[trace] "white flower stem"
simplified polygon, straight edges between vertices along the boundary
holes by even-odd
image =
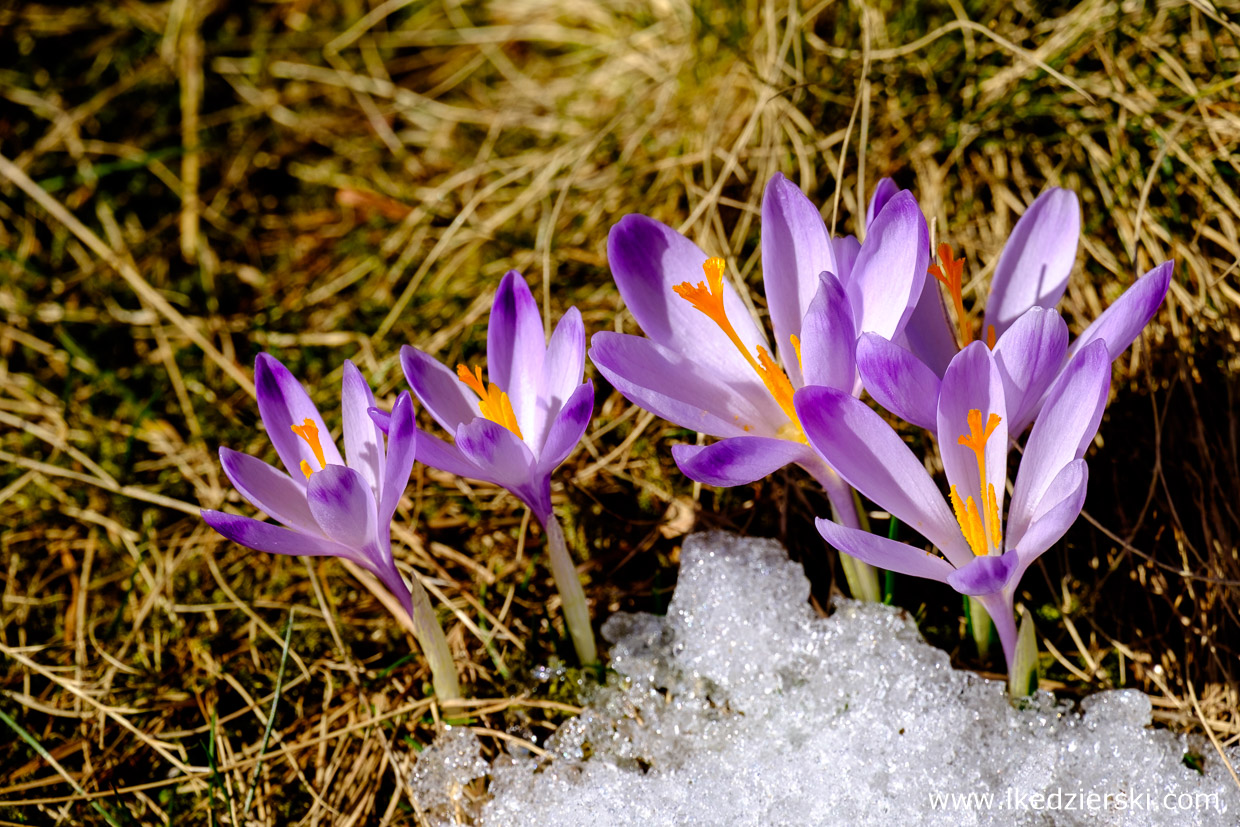
[[[823,487],[831,506],[833,520],[846,527],[869,531],[868,520],[860,506],[854,491],[831,468],[820,462],[817,466],[803,466]],[[868,602],[881,603],[883,598],[876,567],[840,551],[840,560],[851,595],[856,599]]]
[[[429,664],[436,696],[441,701],[459,700],[461,696],[454,662],[444,633],[436,617],[428,596],[421,584],[415,579],[411,582],[413,632]]]
[[[567,546],[565,536],[553,512],[548,518],[544,527],[548,538],[548,551],[551,570],[561,598],[567,628],[579,660],[583,666],[589,666],[597,662],[597,651],[585,594]]]

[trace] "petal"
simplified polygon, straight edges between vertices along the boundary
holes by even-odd
[[[892,178],[883,178],[878,183],[867,207],[866,220],[866,227],[868,228],[886,205],[900,190]]]
[[[456,432],[456,446],[462,455],[481,469],[491,481],[505,488],[528,504],[543,523],[551,513],[549,476],[536,469],[534,457],[527,445],[513,433],[502,426],[489,420],[479,418],[461,427]]]
[[[384,459],[383,433],[368,413],[369,409],[375,406],[374,396],[358,368],[349,360],[344,361],[341,399],[343,422],[343,439],[348,465],[364,477],[377,499],[380,489],[380,482]]]
[[[912,424],[933,432],[937,431],[937,402],[941,382],[933,371],[907,350],[876,334],[866,333],[858,339],[856,356],[858,369],[865,388],[876,401],[891,413]]]
[[[797,392],[795,398],[796,409],[809,443],[846,482],[930,540],[952,561],[968,562],[972,555],[947,504],[922,464],[894,430],[874,410],[845,392],[823,387],[806,387]]]
[[[371,407],[367,409],[367,414],[378,429],[385,435],[389,432],[391,425],[391,413],[376,407]]]
[[[983,342],[974,342],[958,354],[949,366],[942,381],[939,397],[936,429],[940,453],[948,482],[956,487],[962,503],[971,496],[980,509],[982,504],[980,475],[976,455],[972,449],[958,442],[959,437],[971,434],[969,411],[980,410],[982,426],[986,424],[991,414],[998,414],[1000,421],[985,444],[985,476],[987,484],[994,487],[998,514],[1002,516],[1005,493],[1008,440],[1007,418],[1002,380],[991,352]]]
[[[1068,342],[1068,327],[1057,311],[1034,307],[1021,316],[998,340],[993,352],[995,361],[1003,381],[1005,405],[1008,411],[1008,432],[1014,436],[1020,434],[1033,418],[1033,413],[1051,383],[1057,376],[1064,363]]]
[[[1078,459],[1064,467],[1051,483],[1035,508],[1027,530],[1009,538],[1009,547],[1014,548],[1021,561],[1021,572],[1063,536],[1079,516],[1085,502],[1088,479],[1088,470],[1085,460]]]
[[[470,421],[479,416],[479,398],[462,383],[455,373],[422,351],[407,345],[400,348],[400,360],[404,374],[414,394],[422,405],[443,428],[451,433],[460,425]]]
[[[827,386],[851,392],[856,380],[855,352],[857,337],[854,326],[852,310],[846,292],[837,279],[828,271],[821,274],[818,292],[806,312],[801,338],[801,353],[805,384]]]
[[[1054,308],[1063,296],[1075,260],[1080,230],[1080,210],[1076,193],[1065,189],[1050,188],[1035,200],[1017,222],[1001,254],[992,278],[985,313],[985,330],[992,324],[1000,337],[1012,323],[1032,307]]]
[[[340,545],[360,550],[377,537],[375,501],[368,484],[358,472],[341,465],[329,465],[326,469],[312,474],[307,485],[307,500],[311,511],[324,534]]]
[[[752,371],[738,387],[719,381],[686,356],[642,337],[602,331],[591,337],[590,359],[608,381],[629,400],[675,424],[715,436],[744,436],[747,426],[758,435],[772,436],[788,420]]]
[[[707,256],[697,245],[669,227],[645,216],[628,215],[613,227],[608,238],[608,256],[612,273],[624,303],[646,335],[656,343],[692,358],[700,370],[721,381],[732,382],[754,374],[745,359],[720,328],[704,314],[674,293],[673,287],[685,282],[696,284],[705,280],[703,269]],[[751,356],[766,340],[729,280],[725,278],[723,285],[725,313]]]
[[[1139,279],[1094,321],[1074,342],[1069,352],[1069,358],[1095,340],[1105,340],[1112,361],[1124,352],[1141,332],[1165,299],[1174,270],[1174,261],[1167,261],[1154,268]]]
[[[535,446],[541,446],[546,442],[548,430],[568,400],[581,387],[584,375],[585,341],[584,328],[580,312],[574,307],[570,307],[557,325],[551,337],[544,362],[538,398],[538,428],[533,434],[526,434],[528,443]]]
[[[593,413],[594,391],[592,382],[588,381],[579,386],[566,403],[561,407],[548,432],[546,440],[539,453],[538,466],[541,472],[549,474],[565,460],[578,445],[588,426]]]
[[[328,465],[343,465],[343,460],[320,415],[304,388],[280,362],[268,354],[262,353],[256,358],[255,373],[256,395],[260,414],[269,437],[281,460],[295,481],[302,475],[300,462],[305,461],[315,470],[319,469],[319,463],[311,447],[290,429],[292,425],[301,425],[307,418],[317,427],[324,456]]]
[[[889,339],[901,331],[922,291],[929,260],[928,230],[923,216],[911,193],[905,191],[893,196],[869,228],[847,283],[847,287],[859,332],[875,332]]]
[[[761,244],[764,287],[777,347],[794,386],[802,385],[795,357],[789,342],[791,336],[802,337],[802,321],[819,288],[819,273],[837,271],[830,235],[818,210],[799,188],[780,173],[775,173],[765,188],[762,204]]]
[[[535,425],[538,393],[546,350],[546,341],[540,312],[527,284],[518,271],[512,270],[505,274],[497,290],[490,316],[487,338],[487,364],[488,380],[507,394],[523,433],[542,430]]]
[[[861,249],[861,242],[855,236],[849,235],[832,239],[834,253],[836,260],[836,267],[835,274],[842,284],[847,284],[850,279],[857,258]]]
[[[1081,458],[1096,433],[1105,407],[1111,380],[1110,358],[1105,342],[1096,340],[1071,360],[1048,394],[1046,404],[1036,421],[1027,442],[1015,483],[1009,513],[1009,531],[1012,537],[1021,537],[1031,521],[1034,510],[1055,477],[1071,462]]]
[[[318,527],[307,505],[305,488],[288,475],[257,458],[221,447],[219,453],[224,472],[239,493],[255,507],[289,527],[318,534]]]
[[[416,438],[416,460],[425,465],[461,477],[495,483],[494,479],[468,459],[454,445],[422,431]]]
[[[955,570],[950,563],[938,556],[918,548],[857,529],[848,528],[818,517],[815,522],[818,531],[828,543],[839,551],[877,567],[903,574],[946,582]]]
[[[952,572],[947,581],[958,593],[972,596],[991,595],[1001,592],[1011,582],[1018,568],[1019,559],[1016,553],[1008,552],[998,556],[989,555],[976,557],[966,565]]]
[[[390,525],[400,499],[407,486],[415,457],[418,438],[412,400],[408,392],[402,392],[397,399],[390,418],[387,459],[384,467],[379,504],[377,533],[382,536],[390,533]]]
[[[255,550],[277,554],[315,556],[335,556],[360,562],[360,556],[357,551],[322,537],[240,516],[212,510],[202,510],[202,518],[216,531],[231,541]]]
[[[673,457],[681,471],[691,479],[705,484],[722,487],[745,485],[764,478],[788,464],[805,458],[809,450],[803,444],[779,438],[741,436],[724,439],[707,446],[679,444],[672,447]]]
[[[922,291],[901,336],[897,338],[938,376],[942,378],[951,360],[960,350],[947,316],[947,311],[936,280],[927,275]]]

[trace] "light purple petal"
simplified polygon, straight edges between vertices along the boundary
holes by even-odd
[[[865,388],[875,400],[888,411],[910,423],[934,433],[937,429],[937,402],[941,382],[934,372],[909,351],[876,334],[868,333],[862,335],[857,343],[857,366]]]
[[[805,459],[810,452],[805,445],[794,441],[775,438],[742,436],[724,439],[707,446],[679,444],[672,447],[673,457],[681,471],[691,479],[705,484],[722,487],[745,485],[764,478],[788,464]]]
[[[899,188],[892,178],[883,178],[878,183],[867,207],[866,220],[866,228],[871,225],[891,198],[899,192]]]
[[[360,550],[377,537],[376,505],[368,484],[358,472],[344,466],[329,465],[326,469],[312,474],[307,484],[307,500],[311,511],[324,534],[338,544]]]
[[[458,426],[479,416],[479,397],[459,379],[456,373],[425,353],[406,344],[400,348],[400,360],[404,374],[414,394],[422,405],[445,430],[453,434]]]
[[[641,215],[627,215],[613,227],[608,236],[608,254],[611,270],[622,299],[647,337],[658,344],[687,356],[713,381],[732,383],[754,376],[752,369],[718,325],[674,292],[673,287],[685,282],[695,285],[706,280],[703,270],[707,255],[695,244],[666,225]],[[757,346],[766,344],[765,339],[729,280],[725,278],[723,284],[724,306],[727,317],[751,355],[755,354]]]
[[[1003,380],[1005,404],[1008,411],[1008,430],[1011,435],[1019,435],[1032,420],[1034,411],[1049,386],[1063,366],[1068,344],[1067,325],[1056,311],[1035,306],[1021,316],[997,341],[993,354]]]
[[[224,472],[239,493],[254,506],[287,526],[303,531],[318,533],[318,527],[307,506],[305,488],[288,475],[259,459],[222,447],[219,453]]]
[[[1013,589],[1009,588],[1001,593],[977,596],[994,623],[1004,651],[1005,663],[1010,667],[1013,662],[1017,646],[1018,630],[1014,619],[1013,600]],[[1019,572],[1009,581],[1014,584],[1019,582],[1021,573]]]
[[[953,571],[946,581],[958,592],[972,596],[991,595],[1001,592],[1011,581],[1018,568],[1018,555],[1012,551],[998,556],[989,555],[976,557],[966,565]]]
[[[542,430],[535,424],[537,413],[537,401],[546,350],[546,341],[539,308],[520,272],[513,270],[505,274],[497,290],[490,316],[487,341],[487,379],[507,393],[518,423],[523,433]]]
[[[315,556],[334,556],[361,562],[361,556],[358,551],[334,542],[326,538],[307,534],[298,531],[245,517],[212,510],[202,510],[202,518],[216,531],[231,541],[255,550],[277,554]]]
[[[493,482],[505,488],[528,504],[542,523],[551,511],[550,500],[549,475],[538,470],[533,455],[527,445],[504,427],[489,420],[480,418],[460,427],[456,434],[456,446],[463,456],[483,470]]]
[[[548,432],[561,409],[582,384],[584,374],[585,342],[584,328],[580,312],[571,306],[558,323],[551,337],[544,362],[538,397],[537,429],[532,433],[523,432],[529,444],[541,447],[546,441]]]
[[[718,437],[745,435],[747,426],[757,435],[773,436],[787,418],[752,371],[738,388],[720,381],[689,358],[642,337],[602,331],[591,337],[590,359],[613,386],[631,401],[673,423]]]
[[[982,428],[986,425],[991,414],[998,414],[1001,419],[985,444],[986,482],[994,488],[998,513],[1002,516],[1005,492],[1008,439],[1007,419],[1002,379],[990,351],[983,342],[973,342],[953,359],[942,381],[938,402],[937,431],[940,453],[948,482],[956,487],[962,503],[972,497],[980,512],[985,515],[980,476],[975,451],[958,443],[959,437],[972,434],[968,419],[970,410],[980,410]]]
[[[795,394],[796,409],[809,443],[842,478],[860,492],[934,543],[951,560],[963,564],[972,556],[948,505],[922,464],[894,430],[872,409],[846,392],[824,387],[805,387]]]
[[[853,268],[861,249],[861,242],[853,234],[832,239],[833,248],[836,260],[836,269],[835,274],[841,283],[846,285],[850,280]]]
[[[801,338],[801,353],[803,360],[804,383],[810,385],[823,385],[851,392],[856,380],[855,348],[857,339],[852,312],[846,292],[837,279],[830,272],[823,272],[820,277],[819,288],[806,313]]]
[[[294,480],[303,478],[300,463],[305,460],[313,471],[319,470],[319,463],[311,447],[290,429],[292,425],[302,425],[307,418],[317,427],[325,460],[330,465],[344,465],[343,460],[321,417],[304,388],[280,362],[268,354],[262,353],[256,358],[255,373],[256,395],[260,414],[269,437],[279,456]]]
[[[1078,459],[1065,466],[1051,482],[1035,509],[1028,527],[1021,535],[1009,537],[1009,547],[1013,547],[1021,560],[1021,573],[1038,557],[1062,537],[1079,515],[1085,502],[1088,480],[1088,470],[1085,460]]]
[[[985,330],[992,324],[1000,337],[1012,323],[1032,307],[1054,308],[1063,296],[1075,259],[1080,230],[1080,210],[1076,194],[1068,190],[1052,187],[1038,197],[1017,222],[1001,254],[992,279],[985,314]]]
[[[1069,353],[1069,358],[1094,341],[1105,340],[1111,359],[1115,359],[1127,349],[1157,311],[1165,298],[1174,270],[1174,261],[1167,261],[1157,266],[1140,278],[1094,321],[1073,343]]]
[[[795,354],[790,345],[790,336],[802,337],[802,321],[819,288],[819,273],[837,271],[830,235],[818,210],[799,188],[780,173],[775,173],[765,188],[762,205],[761,245],[764,286],[778,352],[795,387],[802,384]]]
[[[818,517],[814,522],[819,532],[827,542],[839,551],[877,567],[902,574],[929,579],[945,583],[955,570],[950,563],[938,556],[918,548],[857,529],[848,528]]]
[[[538,466],[541,473],[549,474],[565,460],[578,445],[588,426],[593,412],[594,390],[592,381],[587,381],[579,386],[560,409],[547,433],[547,437],[538,454]]]
[[[497,484],[491,476],[468,459],[453,445],[446,441],[422,431],[416,438],[416,460],[426,466],[468,479],[474,479]]]
[[[390,525],[400,499],[407,486],[415,458],[418,438],[412,400],[408,392],[402,392],[394,405],[390,420],[387,457],[381,487],[381,495],[378,502],[378,535],[383,536],[390,534]]]
[[[1105,407],[1111,379],[1110,358],[1104,341],[1096,340],[1073,358],[1048,393],[1046,405],[1036,420],[1025,449],[1015,483],[1009,512],[1010,532],[1013,537],[1022,537],[1036,506],[1053,480],[1067,464],[1081,458],[1096,433]]]
[[[890,339],[903,329],[922,291],[929,261],[928,232],[924,218],[911,193],[904,191],[892,197],[870,227],[846,285],[859,332],[874,332]]]
[[[895,339],[913,353],[939,377],[943,376],[951,360],[960,349],[949,321],[946,308],[936,280],[927,274],[922,291],[901,336]]]
[[[380,490],[380,482],[384,460],[383,434],[367,411],[376,405],[373,393],[357,367],[349,360],[344,360],[341,401],[343,421],[343,439],[348,465],[365,477],[377,500]]]

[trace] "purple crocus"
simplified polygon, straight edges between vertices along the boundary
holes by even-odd
[[[1083,507],[1088,473],[1083,454],[1097,430],[1107,398],[1110,381],[1110,355],[1105,341],[1091,341],[1060,371],[1051,347],[1041,340],[1013,355],[1027,373],[1054,377],[1023,454],[1004,522],[1002,518],[1010,431],[1007,386],[1002,360],[981,341],[970,344],[950,361],[934,400],[934,428],[951,494],[944,498],[922,463],[880,415],[850,395],[831,388],[813,387],[799,391],[795,401],[811,445],[856,489],[929,540],[938,553],[819,519],[816,525],[825,539],[839,550],[882,568],[945,582],[963,594],[975,597],[994,620],[1010,668],[1014,667],[1017,639],[1012,606],[1016,587],[1026,568],[1065,533]],[[1016,323],[1055,328],[1056,313],[1035,307]]]
[[[400,395],[388,419],[387,446],[373,416],[375,396],[352,361],[344,362],[342,389],[343,436],[348,462],[342,457],[307,392],[286,367],[269,354],[259,354],[255,366],[255,383],[259,412],[271,442],[288,473],[254,457],[221,446],[219,455],[226,475],[245,500],[283,525],[204,508],[202,518],[224,537],[255,550],[287,555],[332,556],[348,560],[375,575],[397,598],[414,623],[415,634],[430,662],[437,694],[442,699],[459,698],[456,675],[447,645],[424,590],[415,580],[410,588],[395,567],[390,540],[391,521],[411,473],[417,439],[412,400],[407,392]]]
[[[980,338],[995,346],[1000,362],[1008,392],[1009,432],[1014,437],[1025,431],[1045,402],[1045,393],[1060,371],[1036,373],[1045,384],[1029,386],[1012,373],[1010,336],[1030,308],[1054,309],[1063,297],[1076,256],[1080,230],[1080,210],[1076,194],[1063,188],[1048,188],[1030,206],[1012,229],[991,277]],[[867,336],[858,346],[858,369],[867,390],[886,407],[884,381],[895,380],[896,386],[932,388],[957,352],[975,338],[962,299],[964,260],[954,258],[948,244],[938,245],[939,262],[928,269],[931,275],[945,285],[959,329],[954,335],[936,285],[928,281],[902,334],[888,344]],[[1113,361],[1126,350],[1145,327],[1165,298],[1175,266],[1170,260],[1155,267],[1138,279],[1070,345],[1053,325],[1044,325],[1043,332],[1055,338],[1040,355],[1062,369],[1089,343],[1103,339]],[[902,375],[894,377],[890,368],[902,365]],[[1029,336],[1027,330],[1019,332],[1020,339]]]
[[[550,475],[580,443],[593,411],[593,382],[584,381],[585,335],[581,314],[574,306],[564,314],[547,343],[539,309],[525,281],[517,271],[509,271],[500,282],[491,311],[487,340],[488,383],[483,381],[481,368],[460,365],[455,372],[420,350],[405,345],[400,351],[401,364],[413,392],[436,421],[455,438],[453,444],[423,433],[417,447],[417,459],[425,464],[460,476],[485,481],[504,487],[528,505],[548,534],[551,566],[564,604],[566,623],[582,663],[593,663],[597,658],[585,596],[551,506]]]

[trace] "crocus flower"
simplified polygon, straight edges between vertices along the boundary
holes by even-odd
[[[981,330],[977,336],[995,346],[998,353],[1012,348],[1003,341],[1031,307],[1054,309],[1062,298],[1075,261],[1080,229],[1080,210],[1076,193],[1060,188],[1049,188],[1034,201],[1014,226],[991,277]],[[882,379],[895,364],[904,366],[899,385],[932,387],[960,348],[974,340],[974,331],[962,300],[964,260],[954,258],[949,244],[938,245],[938,263],[929,267],[929,275],[945,286],[958,326],[954,335],[936,285],[929,282],[901,336],[894,337],[897,344],[886,344],[869,337],[858,345],[858,367],[866,388],[884,405]],[[1113,361],[1136,339],[1165,298],[1175,265],[1170,260],[1155,267],[1139,279],[1073,342],[1042,353],[1062,370],[1076,354],[1093,341],[1104,340]],[[1042,374],[1045,385],[1028,387],[1011,378],[1010,353],[1000,360],[1008,390],[1009,431],[1014,437],[1026,429],[1043,405],[1046,390],[1059,372]],[[1048,325],[1044,332],[1059,337]]]
[[[271,442],[288,473],[254,457],[221,446],[219,455],[226,475],[246,501],[280,522],[283,526],[213,510],[202,510],[204,520],[227,539],[256,550],[279,554],[338,557],[353,562],[376,576],[398,599],[413,621],[416,635],[431,664],[437,694],[444,700],[459,697],[455,671],[447,645],[424,590],[415,580],[410,589],[395,566],[390,541],[391,522],[412,470],[417,434],[410,394],[400,394],[388,420],[388,445],[372,416],[376,400],[357,367],[351,361],[344,362],[342,390],[343,436],[348,462],[342,457],[307,392],[283,364],[266,353],[256,358],[255,381],[259,412]]]
[[[795,401],[810,442],[849,484],[930,541],[934,552],[823,520],[816,521],[823,538],[843,552],[889,570],[945,582],[961,593],[977,598],[993,619],[1011,669],[1018,640],[1012,609],[1016,587],[1027,566],[1064,535],[1083,507],[1088,473],[1083,454],[1098,428],[1110,385],[1110,356],[1105,341],[1096,340],[1085,345],[1063,370],[1032,347],[1020,354],[1029,373],[1051,372],[1056,375],[1023,453],[1010,504],[1003,520],[1009,435],[1007,398],[1001,359],[982,342],[971,343],[949,362],[935,400],[935,431],[950,494],[944,497],[920,460],[881,416],[851,395],[824,386],[799,390]],[[1036,308],[1027,312],[1041,323],[1055,312]]]
[[[584,380],[585,329],[579,311],[572,307],[559,321],[549,343],[545,340],[540,312],[530,290],[518,272],[509,271],[500,282],[490,316],[487,341],[488,381],[484,382],[481,368],[459,365],[454,372],[423,352],[407,345],[401,348],[400,361],[412,390],[434,419],[455,438],[453,444],[423,433],[417,447],[417,459],[427,465],[461,476],[501,485],[527,504],[548,534],[551,566],[564,603],[566,622],[583,664],[596,661],[594,641],[583,591],[551,505],[550,476],[578,445],[592,416],[593,384]]]

